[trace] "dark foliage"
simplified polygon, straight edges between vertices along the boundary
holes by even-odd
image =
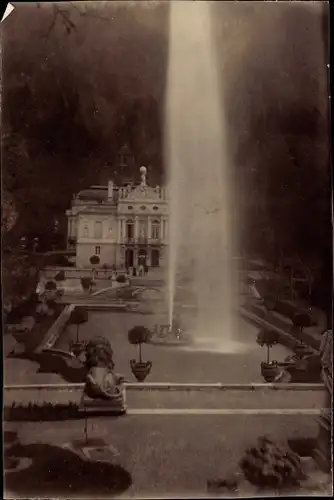
[[[76,325],[81,324],[88,321],[89,316],[88,315],[88,310],[83,307],[75,307],[75,308],[72,312],[70,318],[70,323]]]
[[[131,486],[132,478],[128,471],[118,465],[88,460],[83,460],[74,452],[59,446],[54,446],[47,444],[34,444],[24,445],[20,443],[12,451],[14,457],[21,458],[30,458],[33,462],[26,468],[18,468],[17,472],[13,470],[5,476],[6,488],[18,497],[27,497],[31,498],[41,496],[46,499],[55,496],[61,498],[69,495],[69,485],[74,496],[80,498],[84,496],[93,498],[100,495],[117,498]],[[91,443],[91,446],[103,448],[105,443],[99,439],[99,443]],[[83,444],[79,442],[78,447]]]
[[[93,279],[89,277],[82,277],[81,280],[81,284],[84,290],[89,290],[92,285]]]
[[[117,274],[116,281],[119,283],[125,283],[127,280],[125,275],[123,274],[119,274],[118,276]]]
[[[47,281],[47,283],[45,285],[45,290],[52,291],[56,291],[57,287],[56,283],[53,281]]]
[[[99,265],[100,261],[100,258],[96,255],[94,255],[90,257],[90,263],[93,265]]]
[[[65,278],[65,273],[62,269],[62,271],[60,271],[56,274],[54,279],[56,280],[54,281],[64,281],[66,277]]]
[[[304,311],[299,311],[294,314],[292,319],[294,326],[298,327],[302,331],[303,328],[312,326],[312,318],[310,314],[308,312]]]
[[[146,327],[142,326],[135,326],[129,330],[128,335],[128,341],[132,344],[136,345],[140,344],[145,343],[149,340],[150,336],[150,332],[149,331]]]
[[[268,346],[272,346],[277,343],[279,339],[279,335],[273,330],[267,329],[263,329],[258,333],[256,341],[259,345],[264,346],[264,345]]]
[[[288,448],[284,448],[278,445],[266,437],[260,437],[257,446],[246,450],[245,455],[241,461],[240,465],[243,472],[250,483],[262,488],[281,488],[298,485],[301,479],[305,479],[300,458],[298,455]]]
[[[56,256],[52,258],[53,264],[57,266],[64,267],[72,267],[73,265],[73,263],[69,261],[69,260],[66,256],[62,255],[56,255]]]

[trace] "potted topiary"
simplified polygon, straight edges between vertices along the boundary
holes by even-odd
[[[300,311],[295,312],[292,318],[292,321],[294,326],[297,330],[299,334],[301,334],[303,330],[303,328],[312,326],[313,321],[311,316],[308,312],[304,310],[300,310]]]
[[[125,283],[127,280],[125,275],[123,274],[119,274],[118,276],[117,274],[116,281],[119,283]]]
[[[267,358],[266,362],[261,362],[261,373],[264,378],[266,382],[273,382],[278,374],[279,370],[277,361],[270,361],[270,350],[278,341],[278,335],[275,331],[268,329],[262,329],[258,334],[257,338],[257,342],[261,347],[266,346],[267,348]]]
[[[81,324],[88,321],[88,312],[85,308],[81,307],[76,307],[72,312],[70,319],[70,324],[77,325],[76,334],[76,340],[70,343],[70,348],[74,355],[78,356],[82,353],[85,348],[85,342],[79,340],[79,328]]]
[[[140,382],[144,381],[147,376],[150,372],[152,365],[152,361],[142,361],[142,352],[141,348],[142,344],[148,342],[151,335],[149,330],[143,326],[136,326],[129,330],[128,335],[128,339],[131,344],[139,346],[139,360],[131,359],[130,364],[132,372],[138,381]]]

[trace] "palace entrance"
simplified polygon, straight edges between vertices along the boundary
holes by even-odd
[[[146,249],[140,249],[138,252],[138,266],[143,265],[144,267],[147,263],[147,253]]]
[[[133,249],[127,248],[125,252],[125,262],[127,270],[130,267],[134,267],[134,253]]]
[[[159,250],[156,249],[152,249],[151,254],[151,267],[159,267],[160,254]]]

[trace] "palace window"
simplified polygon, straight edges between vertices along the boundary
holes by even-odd
[[[95,255],[100,255],[100,246],[96,246],[95,249]]]
[[[89,237],[89,232],[88,225],[84,225],[83,230],[83,237]]]
[[[127,220],[126,225],[126,237],[129,238],[133,238],[134,236],[134,225],[133,220]]]
[[[160,224],[159,220],[153,220],[152,225],[152,239],[154,239],[156,240],[160,238]]]
[[[102,238],[102,222],[98,221],[96,222],[95,223],[95,238],[100,239]]]

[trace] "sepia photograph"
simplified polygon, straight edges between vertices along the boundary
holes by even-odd
[[[333,261],[329,27],[329,2],[315,1],[97,0],[65,2],[8,2],[1,21],[1,289],[2,297],[4,498],[121,498],[125,499],[332,496]]]

